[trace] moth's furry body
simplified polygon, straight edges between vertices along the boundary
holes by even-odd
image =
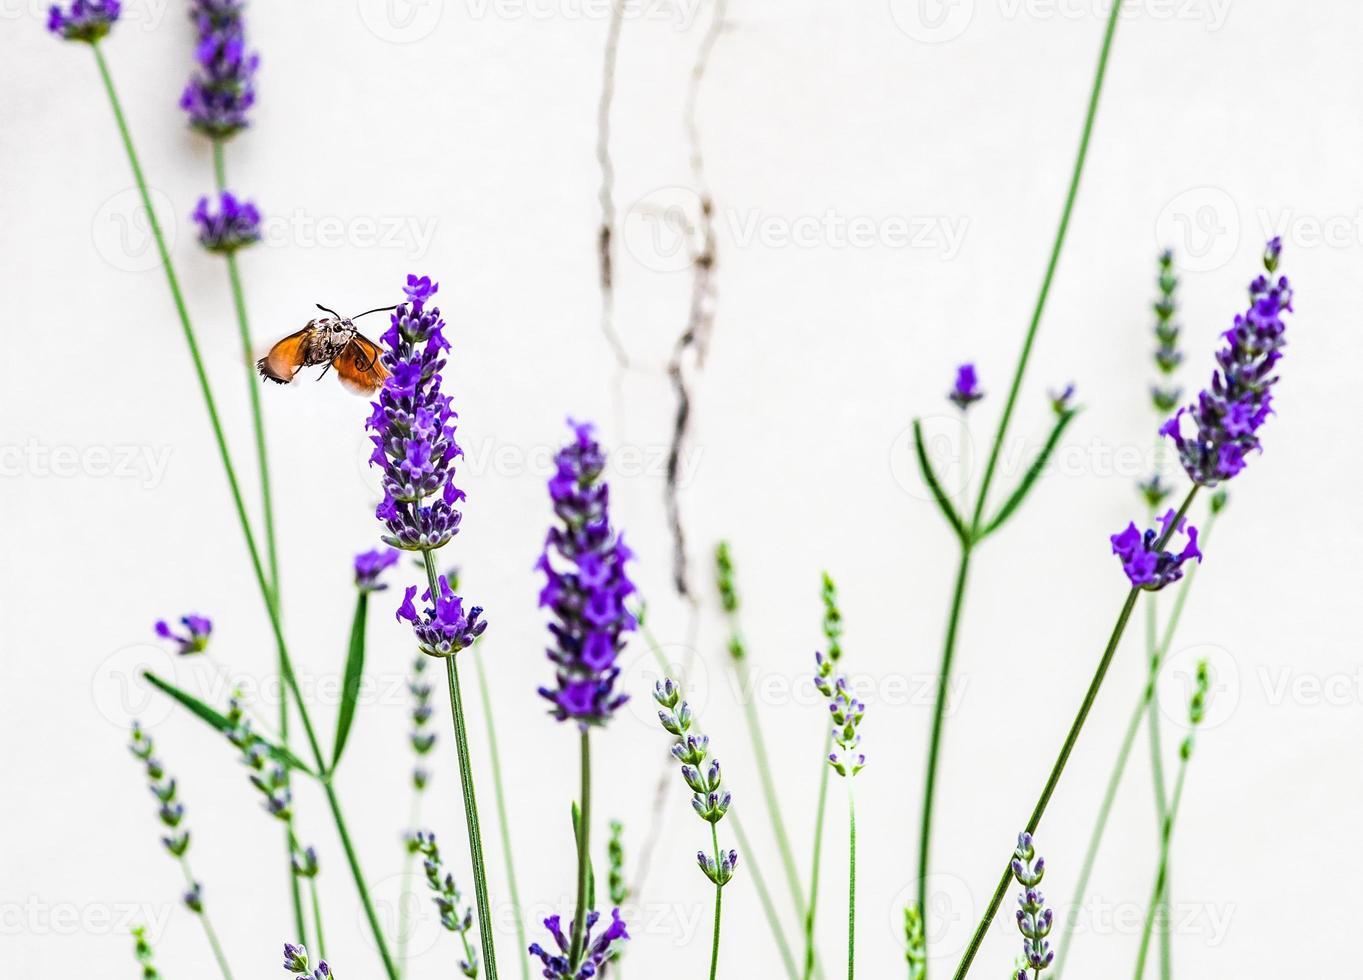
[[[303,366],[315,366],[330,363],[358,335],[358,330],[351,320],[344,318],[321,317],[310,321],[305,328],[308,333],[308,339],[303,351]]]
[[[342,384],[356,393],[371,395],[380,387],[388,373],[380,363],[381,349],[359,333],[351,317],[327,316],[311,320],[303,329],[280,340],[256,365],[262,377],[280,384],[289,384],[303,367],[325,365],[322,375],[333,366]]]

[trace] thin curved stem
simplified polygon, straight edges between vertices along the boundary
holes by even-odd
[[[311,902],[313,912],[314,928],[318,951],[319,959],[326,959],[326,950],[321,913],[319,892],[315,876],[308,879]]]
[[[723,885],[716,882],[713,926],[712,931],[712,949],[709,973],[709,980],[715,980],[717,973],[717,969],[720,941],[722,906]],[[721,858],[716,825],[713,821],[710,826],[712,831],[713,857],[717,870],[721,865]]]
[[[578,871],[577,876],[575,909],[570,944],[569,962],[576,973],[584,946],[587,892],[591,863],[590,855],[591,783],[589,728],[583,727],[580,739],[580,771],[581,779],[577,833]]]
[[[804,919],[804,947],[803,980],[810,980],[816,965],[816,946],[814,936],[816,914],[818,902],[822,847],[830,771],[828,758],[832,745],[831,730],[826,737],[823,753],[820,760],[821,772],[818,800],[816,807],[813,849],[811,864],[810,891]]]
[[[744,830],[743,825],[736,809],[731,808],[727,815],[728,819],[732,821],[738,842],[758,894],[759,902],[777,945],[779,954],[789,980],[798,980],[799,976],[793,955],[780,924],[771,895],[770,891],[760,870],[760,864],[749,857],[754,854],[754,850]]]
[[[233,980],[232,974],[219,939],[206,910],[201,908],[196,914],[200,921],[215,960],[225,980]],[[192,890],[197,889],[197,883],[193,875],[187,856],[179,855],[179,862],[188,887]]]
[[[1111,662],[1128,623],[1141,589],[1134,587],[1129,590],[1102,656],[1041,794],[1025,827],[1026,832],[1034,834],[1065,769],[1066,765],[1104,681]],[[1010,856],[984,914],[975,931],[954,975],[955,980],[962,980],[968,973],[986,932],[1001,904],[1012,873]],[[1186,514],[1200,488],[1193,485],[1166,532],[1154,545],[1160,551]]]
[[[398,904],[398,916],[396,945],[396,957],[399,970],[405,973],[407,966],[407,954],[409,938],[409,924],[408,899],[411,893],[407,891],[407,884],[412,874],[412,868],[415,858],[415,852],[408,841],[405,851]],[[410,803],[407,831],[410,835],[416,833],[420,817],[421,804],[424,791],[414,785]]]
[[[1153,922],[1158,908],[1164,911],[1167,918],[1166,896],[1169,847],[1183,792],[1188,765],[1188,760],[1186,752],[1180,763],[1174,791],[1161,831],[1160,860],[1150,903],[1147,907],[1134,975],[1135,980],[1142,980],[1151,938]]]
[[[509,891],[515,913],[514,923],[517,936],[518,959],[523,980],[530,980],[529,959],[525,952],[527,945],[523,909],[519,895],[501,769],[500,757],[495,727],[493,707],[485,675],[479,659],[474,657],[473,668],[478,684],[486,726],[489,754],[493,775],[494,796]]]
[[[332,788],[325,759],[305,705],[287,650],[278,611],[245,510],[244,502],[197,340],[158,219],[152,206],[146,182],[114,84],[100,46],[96,42],[92,49],[148,220],[191,358],[249,556],[256,581],[265,605],[280,658],[285,682],[297,707],[322,785],[326,791],[338,832],[346,848],[353,876],[389,980],[398,980],[368,889],[349,842],[345,822]]]
[[[855,804],[851,781],[849,776],[848,787],[849,821],[849,894],[848,917],[848,949],[847,974],[848,980],[853,980],[855,964],[856,898],[856,825]]]

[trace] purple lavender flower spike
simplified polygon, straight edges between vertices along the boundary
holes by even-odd
[[[958,366],[954,385],[952,391],[948,395],[948,399],[963,411],[976,401],[983,397],[983,392],[979,390],[975,366],[971,362]]]
[[[180,618],[179,623],[185,628],[183,633],[176,633],[164,619],[155,623],[155,631],[158,636],[175,644],[177,654],[182,656],[200,653],[206,650],[212,631],[212,623],[209,618],[195,614],[188,614]]]
[[[619,944],[630,939],[625,922],[621,919],[619,909],[615,907],[612,911],[612,921],[598,937],[592,938],[592,930],[599,918],[599,912],[591,911],[586,915],[586,929],[580,962],[575,971],[569,960],[570,945],[559,916],[550,916],[544,920],[544,925],[553,938],[560,952],[552,954],[536,942],[529,947],[530,954],[539,957],[543,965],[543,976],[549,980],[588,980],[599,975],[604,965],[620,953]]]
[[[319,962],[315,970],[310,970],[310,960],[308,952],[305,947],[300,944],[285,943],[283,954],[283,968],[287,971],[295,974],[297,980],[331,980],[333,975],[327,962],[323,960]]]
[[[213,139],[226,139],[248,126],[247,112],[255,103],[254,75],[259,65],[259,54],[246,51],[242,13],[243,5],[239,0],[195,0],[190,12],[198,31],[198,42],[195,49],[196,68],[181,96],[179,105],[188,114],[191,127]]]
[[[1285,326],[1282,314],[1292,311],[1293,292],[1287,277],[1270,278],[1276,271],[1281,251],[1281,240],[1275,237],[1267,245],[1263,261],[1267,273],[1251,282],[1249,309],[1236,316],[1233,326],[1222,335],[1226,345],[1215,355],[1219,367],[1213,374],[1210,386],[1201,392],[1196,403],[1182,408],[1159,429],[1176,444],[1180,460],[1193,482],[1210,488],[1237,475],[1244,468],[1248,453],[1262,449],[1256,432],[1272,412],[1270,388],[1278,381],[1273,372],[1281,356]],[[1187,414],[1197,430],[1190,438],[1182,434],[1182,417]]]
[[[66,40],[82,41],[93,44],[108,34],[121,13],[121,0],[74,0],[66,10],[55,4],[50,7],[47,25],[48,30]]]
[[[555,640],[547,655],[556,666],[556,688],[541,687],[539,693],[553,704],[553,713],[560,721],[572,718],[580,725],[604,724],[628,698],[613,691],[620,671],[615,662],[628,634],[638,625],[624,603],[635,588],[624,569],[633,554],[609,523],[609,487],[601,478],[606,456],[593,436],[593,425],[570,422],[576,437],[555,456],[556,470],[548,485],[555,513],[563,525],[550,528],[537,568],[547,575],[540,596],[540,606],[550,608],[556,621],[548,626]]]
[[[442,577],[439,581],[440,595],[432,604],[430,590],[424,592],[422,598],[428,605],[418,614],[413,601],[418,587],[412,586],[406,590],[404,600],[397,612],[397,619],[411,621],[421,652],[434,657],[450,657],[470,646],[486,629],[486,622],[481,619],[482,607],[474,606],[465,611],[462,598],[454,593],[447,579]]]
[[[231,253],[259,241],[261,237],[261,215],[253,203],[240,199],[224,190],[220,195],[217,210],[210,210],[209,197],[201,197],[191,217],[199,227],[198,238],[200,245],[208,251],[221,254]]]
[[[840,750],[829,754],[828,761],[839,776],[853,777],[866,765],[865,755],[856,751],[860,742],[858,728],[865,711],[865,705],[853,696],[846,677],[834,672],[832,662],[816,651],[816,670],[814,681],[817,690],[828,699],[833,740]]]
[[[1161,519],[1161,529],[1148,529],[1142,534],[1132,522],[1124,531],[1110,537],[1113,553],[1121,559],[1123,568],[1133,586],[1153,592],[1183,577],[1182,565],[1188,560],[1195,559],[1200,563],[1203,557],[1197,546],[1197,529],[1181,518],[1174,528],[1176,513],[1170,508]],[[1186,533],[1186,544],[1178,555],[1166,550],[1155,550],[1156,541],[1168,541],[1172,536],[1172,532]]]
[[[1024,890],[1018,896],[1019,909],[1016,915],[1017,925],[1023,937],[1023,959],[1032,972],[1031,980],[1039,978],[1041,972],[1051,965],[1055,955],[1047,939],[1053,924],[1053,911],[1045,906],[1044,896],[1037,887],[1044,876],[1045,860],[1036,856],[1031,835],[1024,831],[1018,837],[1018,843],[1012,862],[1012,874]],[[1019,968],[1015,980],[1028,980],[1028,970]]]
[[[375,511],[388,530],[382,540],[395,547],[413,551],[440,549],[458,532],[462,514],[456,507],[465,494],[453,484],[455,462],[463,454],[455,440],[457,418],[449,396],[443,394],[441,373],[449,346],[443,334],[445,324],[437,307],[426,305],[438,288],[428,277],[407,276],[407,301],[393,312],[389,329],[381,337],[384,352],[380,361],[388,373],[366,425],[375,448],[369,463],[382,467],[384,498]]]
[[[354,559],[355,586],[362,592],[373,592],[385,590],[388,586],[381,581],[382,573],[398,562],[401,552],[392,548],[377,548],[356,555]]]

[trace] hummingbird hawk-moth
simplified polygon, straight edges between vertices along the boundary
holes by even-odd
[[[371,396],[382,384],[389,372],[380,364],[381,348],[359,333],[353,321],[370,313],[390,311],[396,307],[379,308],[351,317],[344,317],[318,303],[319,309],[331,315],[311,320],[303,329],[280,340],[257,363],[257,369],[263,378],[282,384],[290,383],[303,367],[326,365],[317,380],[325,376],[327,370],[334,368],[342,385],[353,393]]]

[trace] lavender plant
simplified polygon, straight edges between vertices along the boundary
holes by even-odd
[[[813,852],[811,862],[810,890],[804,922],[804,941],[803,980],[810,980],[818,964],[814,930],[817,909],[822,858],[822,846],[830,771],[828,766],[821,765],[818,795],[815,814]],[[827,652],[816,654],[817,669],[814,684],[824,698],[831,698],[831,679],[842,654],[841,642],[842,620],[836,585],[828,573],[822,574],[821,597],[823,608],[822,631]],[[823,750],[825,756],[832,752],[836,732],[829,730]]]
[[[849,815],[849,878],[847,972],[848,980],[853,980],[855,969],[856,883],[856,813],[851,778],[856,776],[866,764],[865,755],[859,751],[860,735],[858,731],[866,706],[852,694],[846,677],[835,673],[830,659],[816,652],[815,686],[829,702],[832,742],[837,748],[828,754],[829,767],[840,776],[847,779]]]
[[[158,803],[158,819],[167,832],[160,838],[165,849],[179,864],[188,889],[183,896],[183,903],[200,921],[215,960],[224,980],[232,980],[232,974],[218,936],[204,905],[201,885],[193,874],[188,855],[190,832],[184,824],[185,808],[178,796],[178,784],[174,777],[170,776],[154,753],[154,741],[135,720],[132,727],[129,750],[144,766],[149,789]],[[147,946],[143,960],[144,937],[138,933],[138,956],[149,968],[150,950]],[[150,975],[157,976],[153,969]]]
[[[477,949],[470,942],[469,935],[473,922],[472,909],[462,905],[462,897],[452,874],[445,871],[434,833],[420,831],[415,835],[417,850],[423,857],[423,865],[428,887],[434,895],[433,900],[438,909],[442,926],[448,931],[459,935],[465,956],[457,964],[462,976],[469,978],[477,978],[479,965]]]
[[[153,950],[146,936],[146,930],[144,926],[136,926],[131,930],[135,941],[134,950],[135,957],[140,967],[142,980],[161,980],[161,975],[153,964]]]
[[[1038,887],[1044,875],[1045,860],[1035,855],[1031,833],[1024,832],[1019,834],[1011,866],[1012,876],[1023,889],[1018,897],[1017,926],[1023,938],[1022,960],[1027,964],[1017,971],[1015,980],[1028,980],[1028,967],[1032,972],[1032,980],[1039,980],[1041,973],[1053,963],[1054,953],[1047,938],[1053,925],[1053,911],[1045,905],[1044,898]]]
[[[669,678],[656,683],[653,696],[659,707],[658,717],[662,728],[676,739],[671,751],[680,764],[682,778],[693,793],[692,806],[699,817],[711,826],[712,852],[698,851],[697,860],[702,871],[715,886],[714,918],[709,980],[716,978],[720,938],[723,888],[732,880],[739,854],[735,849],[720,850],[717,827],[731,805],[731,793],[721,786],[722,779],[719,760],[710,758],[708,737],[692,733],[692,711],[681,697],[681,688]]]
[[[1181,410],[1159,430],[1174,441],[1192,485],[1180,508],[1163,520],[1163,533],[1151,540],[1142,535],[1138,543],[1127,531],[1113,538],[1113,549],[1121,559],[1131,587],[1085,695],[1025,830],[1034,834],[1098,694],[1138,597],[1176,580],[1180,565],[1189,558],[1188,546],[1177,556],[1165,550],[1170,537],[1184,525],[1186,514],[1201,487],[1219,484],[1242,472],[1248,451],[1259,449],[1258,430],[1270,414],[1271,388],[1278,380],[1273,371],[1281,358],[1285,329],[1284,314],[1292,311],[1292,289],[1286,277],[1268,278],[1277,272],[1282,244],[1276,237],[1268,242],[1263,257],[1265,273],[1251,281],[1249,307],[1222,336],[1223,346],[1216,355],[1217,367],[1209,384],[1192,407]],[[1012,865],[1000,880],[955,972],[956,980],[966,977],[985,933],[1001,903]],[[1192,413],[1198,426],[1195,437],[1184,437],[1178,428],[1183,413]]]
[[[295,974],[295,980],[333,980],[334,976],[326,960],[320,958],[315,969],[311,968],[310,959],[307,949],[301,944],[284,943],[283,968],[287,971]]]

